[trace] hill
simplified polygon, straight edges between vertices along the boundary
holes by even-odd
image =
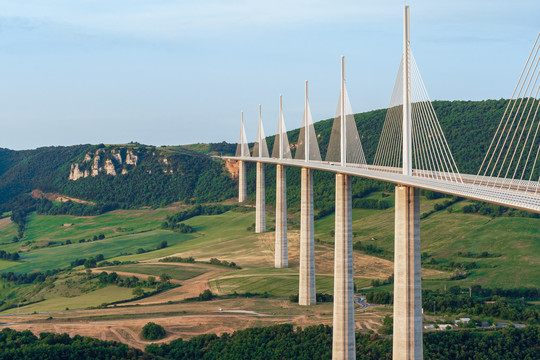
[[[0,148],[0,210],[7,211],[30,206],[19,197],[36,189],[96,203],[103,207],[97,210],[82,206],[69,210],[73,213],[94,213],[113,208],[133,208],[143,206],[163,206],[176,201],[188,201],[207,202],[220,201],[236,194],[236,186],[219,160],[213,161],[208,155],[229,155],[234,153],[237,144],[220,143],[165,147],[154,147],[133,143],[121,145],[81,145],[66,147],[47,147],[34,150],[16,151]],[[476,173],[508,101],[502,99],[479,101],[434,101],[433,104],[459,169],[463,173]],[[386,113],[386,109],[382,109],[354,115],[368,163],[373,160]],[[333,194],[327,190],[333,179],[332,175],[324,172],[315,172],[315,207],[325,213],[332,212]],[[354,179],[353,196],[357,198],[373,190],[390,190],[392,185],[370,180]],[[330,136],[333,119],[316,122],[315,127],[321,151],[324,159]],[[299,169],[291,168],[288,172],[288,197],[293,200],[299,197]],[[273,205],[275,197],[273,186],[275,177],[275,168],[268,165],[266,174],[268,203]],[[253,198],[255,189],[255,172],[253,164],[248,164],[248,194]],[[299,134],[299,128],[288,132],[293,154]],[[273,145],[274,137],[270,135],[267,139],[270,150]]]
[[[22,151],[0,149],[0,210],[6,211],[23,208],[24,209],[37,207],[28,196],[33,189],[48,193],[57,193],[88,202],[107,205],[106,209],[164,205],[177,201],[188,201],[194,198],[200,201],[220,201],[233,195],[234,182],[225,173],[220,162],[198,152],[188,150],[181,147],[153,147],[136,144],[124,145],[80,145],[64,147],[48,147]],[[89,206],[78,205],[79,212],[85,211]],[[70,209],[65,211],[75,212],[78,210]],[[39,196],[45,200],[49,196]]]

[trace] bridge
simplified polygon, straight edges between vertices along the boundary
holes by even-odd
[[[244,202],[247,197],[245,162],[257,162],[255,232],[266,232],[265,206],[264,163],[276,164],[276,192],[275,268],[288,267],[287,237],[286,168],[292,166],[301,168],[301,210],[299,288],[299,305],[315,305],[315,275],[313,197],[313,170],[321,170],[335,173],[335,238],[333,336],[333,359],[355,359],[355,330],[354,326],[351,176],[356,176],[395,183],[394,311],[393,316],[393,360],[423,359],[421,286],[420,210],[419,188],[529,211],[540,214],[540,168],[538,161],[540,150],[539,128],[540,54],[539,34],[477,174],[461,174],[456,165],[424,85],[410,47],[409,6],[404,7],[404,23],[403,54],[373,164],[367,164],[345,85],[345,58],[341,58],[341,89],[335,118],[325,160],[321,157],[309,105],[307,80],[303,119],[294,159],[292,156],[284,121],[281,96],[278,129],[271,155],[268,149],[262,123],[261,109],[259,105],[259,124],[252,154],[248,146],[242,112],[240,137],[235,156],[223,157],[228,161],[239,162],[239,201]]]

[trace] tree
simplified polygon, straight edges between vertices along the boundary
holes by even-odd
[[[158,249],[162,249],[167,247],[168,245],[167,241],[163,240],[165,241],[163,241],[159,244]]]
[[[152,322],[148,322],[143,328],[141,333],[143,338],[147,340],[157,340],[162,339],[166,337],[166,332],[164,328],[160,325],[156,324]]]
[[[140,297],[144,295],[144,291],[141,287],[138,287],[134,288],[132,292],[135,297]]]
[[[160,275],[160,279],[162,283],[170,282],[168,281],[171,279],[170,275],[167,274],[167,273],[163,273]]]
[[[205,289],[203,293],[199,294],[199,301],[211,301],[214,296],[210,289]]]

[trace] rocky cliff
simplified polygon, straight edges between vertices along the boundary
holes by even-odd
[[[121,147],[115,148],[102,148],[98,149],[94,152],[87,152],[81,162],[71,164],[71,167],[68,179],[74,181],[82,178],[99,176],[101,174],[116,176],[118,174],[125,175],[139,164],[140,150]],[[173,169],[164,169],[164,173],[173,173]],[[162,162],[168,166],[167,158],[162,158]],[[154,151],[153,156],[156,156]]]

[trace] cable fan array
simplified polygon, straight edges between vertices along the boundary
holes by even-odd
[[[300,160],[306,160],[306,146],[307,144],[307,152],[308,156],[307,159],[310,161],[322,161],[314,127],[314,126],[309,104],[307,97],[307,80],[306,83],[306,96],[302,127],[301,127],[297,144],[296,149],[295,159]]]
[[[259,105],[259,123],[258,127],[256,140],[254,144],[253,151],[253,157],[269,157],[269,153],[265,135],[262,122],[261,105]]]
[[[410,55],[411,63],[411,139],[413,176],[461,183],[463,182],[428,95],[416,63],[411,51]],[[374,160],[375,170],[400,173],[403,165],[403,75],[404,67],[402,58],[399,68],[393,91]]]
[[[275,138],[272,153],[272,158],[285,159],[292,159],[291,151],[289,143],[283,115],[282,104],[282,98],[280,95],[280,110],[279,114],[278,127]]]
[[[244,124],[244,120],[243,111],[241,113],[241,127],[239,139],[236,150],[236,152],[235,156],[238,157],[250,157],[250,153],[246,135]]]
[[[477,185],[482,185],[505,190],[518,190],[536,194],[540,193],[540,167],[538,163],[540,148],[540,140],[538,136],[540,125],[540,101],[538,97],[540,90],[540,83],[539,79],[540,73],[540,33],[539,33],[527,60],[511,98],[506,108],[474,182]]]
[[[345,126],[345,135],[346,141],[345,145],[346,151],[346,162],[348,166],[355,166],[365,167],[367,163],[364,154],[361,142],[352,110],[347,91],[345,86],[343,86],[344,93],[340,93],[337,107],[325,161],[339,163],[341,160],[341,116],[342,98],[344,102]]]

